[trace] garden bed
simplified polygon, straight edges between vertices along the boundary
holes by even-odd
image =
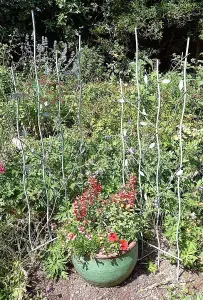
[[[203,277],[201,273],[183,271],[181,275],[178,285],[176,279],[176,265],[171,265],[169,261],[163,260],[160,265],[160,270],[155,274],[148,272],[148,263],[143,261],[138,263],[132,274],[124,283],[119,286],[110,288],[100,288],[92,286],[86,282],[78,275],[74,269],[71,270],[68,280],[60,280],[56,282],[52,280],[47,280],[41,270],[36,271],[34,283],[36,282],[35,291],[37,291],[47,299],[54,300],[60,299],[67,300],[120,300],[127,299],[125,300],[157,299],[196,299],[195,296],[203,291]],[[189,298],[186,298],[189,294]]]

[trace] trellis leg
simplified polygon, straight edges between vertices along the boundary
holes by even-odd
[[[155,207],[157,208],[156,225],[156,233],[158,248],[160,249],[159,227],[160,209],[160,205],[159,186],[159,179],[160,161],[160,152],[159,133],[159,120],[161,101],[160,85],[159,80],[159,61],[157,60],[156,68],[157,78],[157,94],[158,102],[157,109],[156,128],[156,134],[157,152],[157,161],[156,180],[156,194]],[[160,252],[158,249],[158,268],[160,264]]]
[[[183,170],[182,171],[183,163],[183,154],[182,135],[182,131],[184,115],[186,106],[187,96],[187,84],[186,80],[187,74],[186,75],[187,66],[187,62],[189,47],[190,38],[188,38],[187,41],[185,57],[184,64],[183,74],[184,80],[183,84],[184,88],[184,96],[182,112],[180,121],[179,130],[179,136],[180,156],[180,161],[179,170],[177,174],[177,184],[178,204],[178,219],[176,233],[176,237],[177,255],[178,259],[177,264],[177,282],[179,279],[180,259],[179,237],[179,232],[181,221],[181,204],[180,185],[180,178],[182,174]]]
[[[136,50],[136,77],[137,95],[138,102],[137,107],[137,129],[138,145],[139,149],[138,168],[138,176],[139,188],[140,196],[141,206],[143,205],[142,200],[142,188],[141,175],[141,171],[142,153],[142,149],[141,142],[139,124],[140,126],[140,112],[141,100],[140,95],[139,78],[138,59],[139,59],[138,54],[138,41],[137,28],[135,28],[135,32]]]
[[[33,249],[31,237],[31,212],[29,198],[27,193],[27,189],[26,170],[26,159],[24,150],[24,146],[22,142],[20,137],[19,122],[19,98],[17,95],[17,90],[15,76],[14,71],[12,66],[11,68],[12,78],[14,89],[14,90],[16,97],[16,124],[18,140],[20,141],[21,151],[22,151],[23,169],[23,183],[24,193],[27,205],[28,213],[28,236],[31,249],[31,250]]]
[[[40,117],[41,112],[40,105],[40,87],[38,77],[37,63],[36,54],[36,34],[35,21],[34,12],[33,10],[31,11],[32,17],[33,32],[34,48],[34,67],[36,84],[36,88],[38,105],[38,127],[40,136],[42,151],[42,171],[43,181],[45,189],[46,198],[47,202],[47,227],[50,239],[51,238],[52,238],[49,222],[50,222],[49,209],[49,199],[46,181],[45,166],[45,151],[43,137],[41,128]]]
[[[125,143],[124,139],[123,124],[124,109],[124,105],[123,88],[123,84],[121,78],[120,80],[120,85],[121,101],[121,131],[122,147],[122,183],[124,187],[125,183]]]
[[[140,202],[141,210],[143,210],[143,202],[142,191],[141,172],[142,154],[142,148],[140,134],[140,127],[139,129],[140,123],[140,113],[141,99],[140,95],[139,76],[139,69],[138,62],[139,58],[138,53],[139,50],[138,45],[138,39],[137,28],[135,28],[135,33],[136,51],[136,77],[137,95],[137,129],[138,147],[139,151],[138,164],[138,180],[139,186]],[[142,244],[142,257],[143,255],[143,235],[141,232]]]
[[[67,194],[66,183],[64,167],[64,154],[65,150],[64,145],[64,140],[63,129],[61,119],[61,107],[62,93],[60,77],[59,67],[58,60],[58,53],[56,49],[56,58],[55,62],[56,64],[56,68],[58,84],[58,97],[59,95],[58,104],[58,118],[59,128],[61,140],[62,145],[61,162],[62,177],[63,181],[65,195],[65,199],[67,199]]]
[[[79,93],[78,110],[78,120],[79,124],[80,138],[79,152],[80,156],[80,172],[81,180],[83,176],[82,171],[82,154],[83,140],[82,123],[81,113],[82,99],[82,86],[81,69],[81,35],[79,35],[79,40],[78,57],[78,75]]]

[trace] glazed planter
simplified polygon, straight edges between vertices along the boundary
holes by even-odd
[[[133,270],[137,262],[138,256],[138,243],[132,242],[129,246],[129,250],[124,252],[120,255],[108,255],[96,254],[94,259],[89,259],[82,257],[78,258],[78,257],[73,256],[72,261],[75,268],[78,273],[88,282],[93,285],[104,287],[110,287],[118,285],[122,283],[126,279],[127,279]]]

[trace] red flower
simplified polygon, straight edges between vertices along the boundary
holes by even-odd
[[[4,174],[6,171],[3,163],[4,162],[0,163],[0,173]]]
[[[119,238],[116,233],[110,233],[108,237],[109,241],[111,242],[115,242],[119,241]]]
[[[128,242],[125,240],[120,240],[120,250],[124,251],[128,250]]]
[[[73,204],[74,210],[74,214],[76,215],[76,219],[79,221],[81,221],[88,215],[89,209],[92,205],[94,205],[96,200],[98,199],[99,193],[101,193],[102,189],[102,186],[99,184],[98,183],[96,178],[94,177],[89,177],[88,181],[89,185],[89,186],[84,192],[81,196],[76,197],[76,198]]]

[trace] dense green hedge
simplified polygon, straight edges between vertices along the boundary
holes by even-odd
[[[18,44],[19,40],[22,40],[24,35],[32,32],[32,25],[30,11],[34,8],[36,19],[37,33],[40,40],[42,36],[47,36],[51,44],[56,40],[62,40],[68,43],[68,49],[75,50],[77,42],[77,35],[81,33],[83,42],[90,47],[95,46],[101,53],[107,63],[113,66],[121,64],[121,69],[125,69],[125,59],[131,59],[134,55],[135,44],[134,37],[134,31],[135,25],[138,29],[140,48],[149,55],[153,57],[159,55],[165,68],[169,62],[173,53],[181,53],[185,47],[183,41],[187,36],[191,36],[191,38],[194,43],[191,50],[193,57],[198,57],[202,47],[201,39],[203,35],[202,30],[202,20],[203,6],[202,1],[183,0],[179,1],[171,0],[154,1],[144,0],[137,1],[111,0],[102,1],[98,0],[87,1],[73,0],[27,1],[23,0],[7,1],[1,1],[0,18],[2,21],[0,28],[1,42],[8,43]]]

